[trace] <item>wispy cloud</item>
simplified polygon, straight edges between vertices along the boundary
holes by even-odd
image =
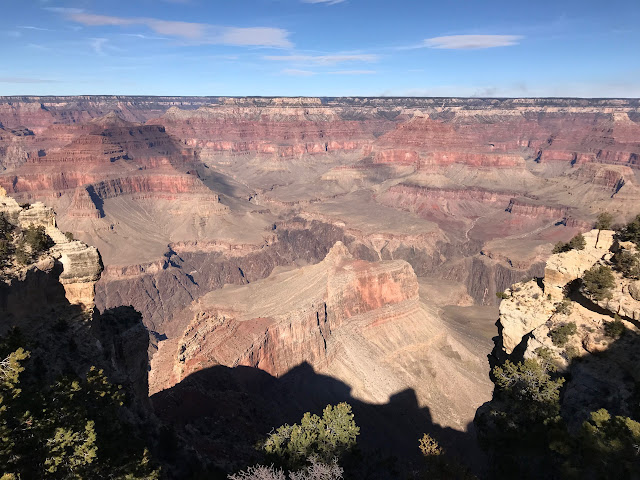
[[[424,42],[424,47],[439,49],[482,49],[517,45],[524,36],[516,35],[453,35],[449,36],[443,36],[426,39]]]
[[[190,44],[216,44],[242,46],[254,46],[288,48],[294,46],[288,38],[290,33],[284,29],[269,27],[236,27],[209,25],[210,24],[175,21],[170,21],[152,18],[131,18],[93,14],[82,12],[64,12],[70,20],[85,26],[114,26],[123,27],[139,25],[144,25],[157,34],[178,38]]]
[[[51,31],[51,29],[33,26],[18,26],[17,28],[30,30],[43,31]]]
[[[340,63],[353,62],[375,62],[379,60],[379,55],[371,54],[333,54],[331,55],[272,55],[262,57],[266,60],[271,61],[281,61],[301,64],[324,65],[335,65]]]
[[[44,7],[45,10],[50,11],[55,13],[68,14],[80,13],[84,10],[79,8],[56,7]]]
[[[94,38],[90,39],[90,44],[96,54],[101,55],[105,55],[105,53],[104,48],[109,39],[103,38]]]
[[[128,33],[123,33],[122,36],[133,37],[148,40],[166,40],[169,38],[167,37],[163,37],[146,35],[137,33],[138,34]]]
[[[367,75],[376,74],[377,72],[373,70],[344,70],[321,72],[313,71],[309,70],[297,69],[284,69],[280,72],[285,75],[307,77],[317,75]]]

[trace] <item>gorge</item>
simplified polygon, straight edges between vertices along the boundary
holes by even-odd
[[[149,336],[140,326],[139,343],[149,343],[148,380],[128,382],[150,387],[146,406],[201,457],[226,472],[242,466],[256,456],[251,446],[272,428],[338,401],[350,401],[369,447],[412,462],[420,433],[432,433],[448,451],[481,468],[484,459],[475,439],[475,412],[493,396],[487,357],[500,333],[496,356],[512,354],[525,338],[527,356],[546,341],[544,325],[574,272],[554,267],[553,244],[590,231],[598,214],[609,211],[620,225],[637,215],[640,202],[640,100],[618,99],[147,97],[104,96],[100,97],[0,97],[0,186],[7,193],[0,210],[25,220],[42,217],[65,268],[59,277],[69,302],[100,313],[130,306],[140,314]],[[16,319],[27,296],[2,299],[3,329]],[[614,243],[604,230],[597,251],[592,233],[584,235],[595,264]],[[618,305],[631,329],[638,313],[629,294]],[[67,267],[87,261],[95,267],[67,279]],[[231,429],[244,439],[233,448],[221,432]],[[545,278],[546,289],[538,291],[534,277]],[[522,281],[522,294],[509,287]],[[602,335],[581,331],[594,337],[590,349]],[[501,294],[511,296],[498,309]]]

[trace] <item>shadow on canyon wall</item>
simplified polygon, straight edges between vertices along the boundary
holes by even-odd
[[[303,363],[278,378],[256,368],[216,366],[194,373],[175,386],[152,396],[151,401],[157,415],[214,465],[223,470],[235,470],[262,460],[255,446],[274,429],[285,423],[298,423],[305,412],[320,414],[326,405],[346,402],[352,405],[356,423],[361,428],[357,446],[364,459],[362,463],[370,472],[360,471],[362,478],[404,478],[413,471],[420,470],[422,463],[418,443],[424,433],[430,433],[452,457],[479,473],[484,469],[484,455],[477,445],[475,432],[472,422],[464,432],[434,424],[429,407],[421,407],[413,389],[407,389],[391,396],[387,404],[372,404],[353,398],[350,386],[337,379],[317,373],[309,363]],[[397,472],[398,476],[389,477],[389,472]]]

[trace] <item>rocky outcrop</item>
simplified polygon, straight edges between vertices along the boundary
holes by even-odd
[[[626,278],[614,270],[615,283],[607,299],[598,300],[589,295],[580,284],[585,271],[596,265],[611,265],[612,251],[627,249],[636,254],[636,245],[613,242],[613,232],[595,230],[585,234],[586,248],[552,255],[547,263],[544,278],[515,285],[506,291],[507,296],[500,305],[499,334],[492,357],[494,362],[501,363],[508,359],[517,362],[527,359],[535,359],[543,363],[550,362],[566,380],[560,396],[561,416],[571,432],[576,432],[592,412],[605,407],[612,415],[632,416],[637,414],[637,387],[640,377],[636,364],[639,360],[638,339],[640,335],[640,325],[636,316],[640,302],[634,298],[637,280]],[[488,425],[482,418],[491,410],[493,403],[501,401],[495,399],[478,410],[476,421]],[[558,333],[564,329],[567,334],[563,339]]]
[[[174,325],[183,324],[182,332],[159,343],[151,364],[150,389],[162,398],[172,391],[181,391],[183,385],[209,392],[219,392],[219,384],[207,381],[225,366],[261,375],[263,370],[278,378],[286,378],[300,368],[310,369],[349,385],[350,394],[361,401],[383,403],[399,391],[412,388],[418,401],[428,405],[434,422],[464,428],[471,414],[466,404],[478,405],[480,398],[486,398],[488,383],[478,369],[477,352],[452,329],[433,315],[432,310],[421,302],[418,280],[410,265],[402,260],[365,261],[357,259],[338,241],[320,263],[273,273],[267,278],[243,285],[227,286],[204,295],[174,319]]]
[[[516,198],[512,198],[507,206],[506,211],[513,214],[527,216],[531,218],[542,218],[546,217],[556,219],[560,221],[569,215],[569,211],[568,207],[549,205],[542,202],[530,199]]]
[[[238,289],[232,294],[228,288],[203,297],[190,309],[194,317],[178,344],[175,378],[167,387],[196,371],[215,365],[243,365],[256,367],[278,376],[305,361],[317,368],[325,367],[338,350],[331,336],[354,316],[368,314],[380,309],[380,321],[389,316],[399,303],[418,301],[418,282],[410,266],[405,262],[400,261],[371,264],[353,259],[344,245],[337,243],[322,262],[292,273],[287,273]],[[379,321],[372,317],[371,322]]]
[[[581,278],[583,274],[607,254],[613,242],[613,232],[595,230],[585,234],[586,245],[584,250],[572,250],[568,252],[553,255],[548,259],[544,272],[543,280],[533,280],[520,284],[516,284],[505,291],[506,299],[501,302],[499,324],[501,347],[506,354],[511,354],[522,342],[526,342],[529,335],[536,336],[537,329],[545,325],[554,314],[558,305],[564,298],[570,283]]]
[[[56,218],[53,210],[38,202],[25,208],[20,207],[15,200],[5,196],[0,199],[0,212],[16,220],[16,225],[24,229],[30,226],[42,226],[53,242],[47,253],[46,258],[41,258],[35,266],[27,266],[25,270],[16,273],[21,278],[29,275],[29,270],[33,268],[40,269],[39,265],[49,271],[57,264],[61,264],[61,271],[58,278],[64,288],[67,301],[73,305],[81,305],[86,309],[93,309],[95,298],[95,284],[99,280],[102,269],[102,263],[97,249],[86,245],[79,241],[75,241],[61,232],[56,225]]]
[[[18,327],[34,362],[38,367],[38,377],[52,384],[62,375],[76,375],[83,378],[92,365],[104,369],[109,381],[123,385],[128,394],[127,413],[135,424],[149,419],[148,384],[147,373],[149,336],[141,321],[141,315],[128,306],[99,313],[94,307],[94,287],[103,269],[97,249],[67,238],[56,226],[56,217],[51,209],[39,203],[22,207],[9,197],[0,196],[0,212],[16,227],[23,229],[33,226],[43,226],[53,245],[24,266],[15,261],[5,262],[0,269],[0,336],[4,336],[12,327]]]

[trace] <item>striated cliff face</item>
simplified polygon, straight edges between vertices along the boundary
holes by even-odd
[[[337,242],[322,261],[316,264],[274,273],[268,277],[245,285],[225,287],[202,296],[174,319],[174,325],[182,325],[181,333],[159,343],[151,364],[150,391],[164,399],[162,391],[185,384],[185,388],[211,389],[209,393],[217,392],[219,387],[198,383],[222,367],[253,367],[283,378],[305,365],[322,375],[330,376],[350,386],[352,396],[362,401],[379,404],[387,402],[401,391],[412,388],[419,403],[427,402],[434,422],[460,430],[466,429],[476,407],[487,397],[489,384],[479,369],[480,349],[448,324],[443,322],[424,304],[418,279],[408,263],[400,260],[366,261],[355,259],[341,242]]]
[[[194,372],[215,365],[237,366],[242,365],[260,368],[275,376],[282,375],[305,360],[316,368],[326,367],[339,350],[332,335],[353,317],[384,309],[387,316],[405,302],[416,304],[418,297],[418,283],[412,268],[405,262],[397,261],[371,264],[353,259],[344,245],[338,241],[321,263],[290,273],[284,273],[245,287],[228,288],[203,296],[185,315],[194,316],[178,343],[177,351],[173,353],[178,361],[169,384],[154,385],[153,389],[168,388]],[[162,362],[160,357],[168,353],[163,346],[157,361]],[[375,324],[377,315],[373,312],[371,322]]]

